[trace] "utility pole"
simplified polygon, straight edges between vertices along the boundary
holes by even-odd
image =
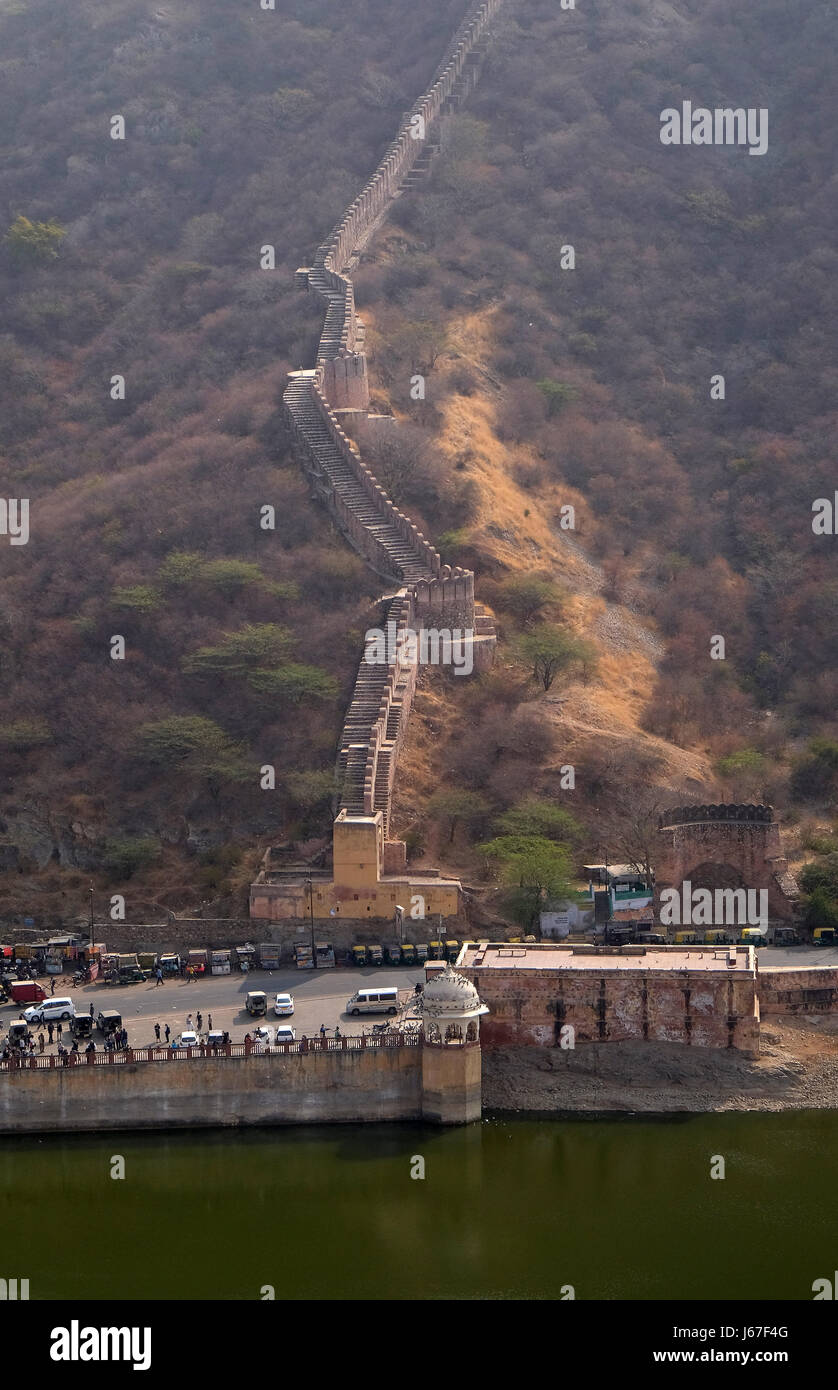
[[[91,882],[89,890],[89,926],[90,944],[91,956],[95,945],[94,938],[94,888]]]

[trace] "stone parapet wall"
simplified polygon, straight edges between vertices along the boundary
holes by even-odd
[[[758,978],[758,989],[761,1013],[764,1017],[800,1014],[838,1012],[838,967],[826,966],[795,969],[761,969]]]

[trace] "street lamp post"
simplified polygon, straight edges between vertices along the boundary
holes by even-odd
[[[309,899],[310,931],[312,961],[313,969],[317,968],[314,928],[313,897],[313,882],[310,872],[307,877]]]

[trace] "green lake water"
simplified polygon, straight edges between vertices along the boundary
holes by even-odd
[[[665,1119],[501,1118],[451,1132],[403,1125],[0,1140],[0,1277],[30,1278],[30,1297],[258,1299],[263,1285],[273,1285],[277,1299],[552,1299],[573,1284],[578,1299],[812,1299],[811,1282],[838,1269],[838,1113],[730,1114]],[[124,1155],[126,1179],[110,1178],[111,1156]],[[725,1158],[725,1180],[709,1177],[713,1155]],[[413,1156],[425,1158],[425,1180],[410,1178]]]

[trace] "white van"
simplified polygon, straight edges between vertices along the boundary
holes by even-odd
[[[59,1020],[66,1021],[75,1016],[75,1005],[70,997],[49,997],[32,1006],[24,1011],[23,1016],[29,1024],[38,1025],[46,1022]]]
[[[393,1015],[398,1012],[399,1004],[399,992],[398,987],[360,988],[347,1002],[346,1011],[349,1015],[356,1016],[362,1013],[378,1013],[382,1012]]]

